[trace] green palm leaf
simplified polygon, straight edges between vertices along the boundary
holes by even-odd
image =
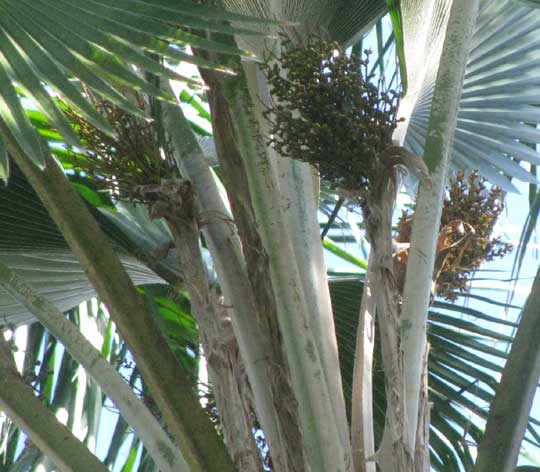
[[[176,61],[187,61],[201,66],[224,70],[218,65],[188,54],[183,49],[188,45],[229,54],[250,55],[246,51],[190,33],[187,28],[225,33],[255,34],[251,29],[230,27],[223,21],[248,22],[259,24],[276,24],[272,21],[228,13],[220,9],[190,2],[167,2],[122,0],[113,2],[104,0],[52,2],[48,0],[26,1],[3,0],[0,4],[0,40],[2,47],[0,54],[0,119],[29,157],[41,167],[43,162],[39,140],[23,110],[15,84],[19,85],[36,106],[40,109],[69,144],[78,145],[79,141],[58,105],[50,98],[49,87],[58,93],[86,119],[104,131],[111,132],[110,128],[100,115],[87,101],[77,84],[73,84],[65,77],[76,77],[101,96],[135,114],[142,113],[123,96],[125,90],[134,89],[169,100],[173,98],[139,77],[130,66],[162,76],[179,80],[191,81],[147,56],[149,52]],[[8,172],[4,151],[0,156],[0,178],[7,179]]]

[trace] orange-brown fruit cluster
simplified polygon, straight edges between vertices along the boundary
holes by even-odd
[[[103,114],[116,134],[114,138],[92,125],[73,110],[66,111],[87,151],[83,159],[74,154],[73,165],[75,170],[86,172],[93,180],[98,189],[109,191],[113,200],[145,201],[138,188],[145,185],[159,185],[164,178],[178,177],[179,173],[173,159],[167,156],[167,152],[162,156],[154,123],[145,121],[132,115],[105,100],[95,103],[95,107]]]
[[[487,189],[485,180],[479,177],[478,172],[472,172],[467,176],[462,172],[458,172],[450,181],[448,192],[443,205],[434,272],[435,294],[452,301],[456,299],[458,292],[466,292],[473,273],[479,268],[483,261],[489,261],[503,256],[512,250],[511,245],[491,236],[495,224],[504,207],[504,192],[498,187]],[[410,237],[413,215],[404,211],[398,225],[398,236],[396,240],[398,244],[410,242]],[[396,267],[399,279],[403,279],[408,250],[397,252]]]

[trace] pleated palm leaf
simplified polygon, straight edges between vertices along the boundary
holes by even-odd
[[[540,20],[540,11],[522,3],[499,0],[480,1],[479,13],[463,84],[463,90],[459,104],[458,117],[452,152],[452,167],[456,169],[476,169],[494,184],[512,192],[516,190],[507,177],[527,182],[536,182],[535,177],[518,163],[524,161],[538,166],[538,153],[529,145],[539,142],[540,135],[536,127],[539,117],[536,109],[537,99],[535,95],[538,84],[534,52],[538,39],[537,30]],[[441,1],[424,3],[405,0],[402,5],[404,30],[407,41],[405,49],[410,84],[406,98],[402,101],[401,112],[405,120],[401,134],[406,146],[422,156],[428,123],[430,106],[436,77],[436,66],[444,38],[444,29],[452,2]],[[425,20],[422,28],[418,26],[418,19],[423,13]]]
[[[167,100],[175,99],[141,79],[128,64],[163,77],[192,81],[150,59],[147,53],[153,53],[174,61],[186,61],[205,67],[220,69],[219,64],[213,64],[184,52],[187,46],[230,54],[246,54],[250,53],[187,32],[191,28],[228,34],[237,31],[254,34],[249,28],[232,28],[223,22],[233,20],[250,23],[255,20],[224,12],[220,9],[188,2],[128,1],[120,3],[102,2],[72,2],[58,3],[46,1],[16,3],[5,1],[0,5],[2,11],[0,29],[2,52],[0,59],[0,95],[4,104],[0,115],[4,123],[30,158],[39,165],[43,165],[43,157],[37,137],[19,101],[14,83],[22,88],[69,144],[80,145],[79,141],[59,107],[50,96],[46,86],[60,93],[69,104],[98,128],[112,132],[109,125],[84,97],[81,83],[68,80],[74,76],[97,94],[140,116],[142,112],[126,98],[124,92],[130,88],[153,94]],[[2,145],[1,160],[2,178],[6,179],[8,171],[6,151]]]

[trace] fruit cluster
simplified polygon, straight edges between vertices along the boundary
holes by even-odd
[[[466,292],[473,273],[479,268],[483,261],[489,261],[503,256],[512,250],[511,245],[491,236],[496,222],[504,208],[504,192],[498,187],[486,188],[486,181],[475,172],[466,175],[459,171],[450,181],[448,191],[443,205],[434,274],[435,291],[437,295],[452,301],[456,299],[459,292]],[[404,212],[399,222],[397,242],[402,243],[409,242],[413,215]],[[397,263],[402,266],[406,260],[403,260]]]
[[[98,189],[109,191],[113,200],[144,201],[138,189],[145,185],[159,185],[163,179],[180,176],[173,160],[160,150],[154,123],[145,121],[126,112],[107,101],[98,101],[95,106],[103,114],[116,135],[111,136],[98,129],[71,109],[66,111],[87,151],[83,157],[74,153],[73,166],[75,170],[86,172],[93,180]]]
[[[387,169],[380,158],[385,148],[391,144],[391,135],[397,124],[396,111],[400,95],[395,91],[381,92],[368,71],[369,50],[364,51],[365,59],[346,54],[337,43],[313,38],[304,45],[295,47],[285,42],[279,61],[267,61],[263,68],[270,87],[272,102],[265,114],[270,123],[270,142],[281,155],[310,163],[317,168],[322,178],[335,187],[355,194],[367,191]]]

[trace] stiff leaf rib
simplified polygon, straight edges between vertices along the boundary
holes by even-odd
[[[32,66],[28,63],[26,59],[9,36],[4,31],[0,29],[0,42],[2,46],[5,58],[9,61],[11,67],[29,96],[40,106],[41,110],[50,121],[55,123],[59,131],[63,136],[67,143],[74,146],[80,145],[78,138],[69,124],[65,116],[58,107],[49,93],[44,88],[37,73]]]

